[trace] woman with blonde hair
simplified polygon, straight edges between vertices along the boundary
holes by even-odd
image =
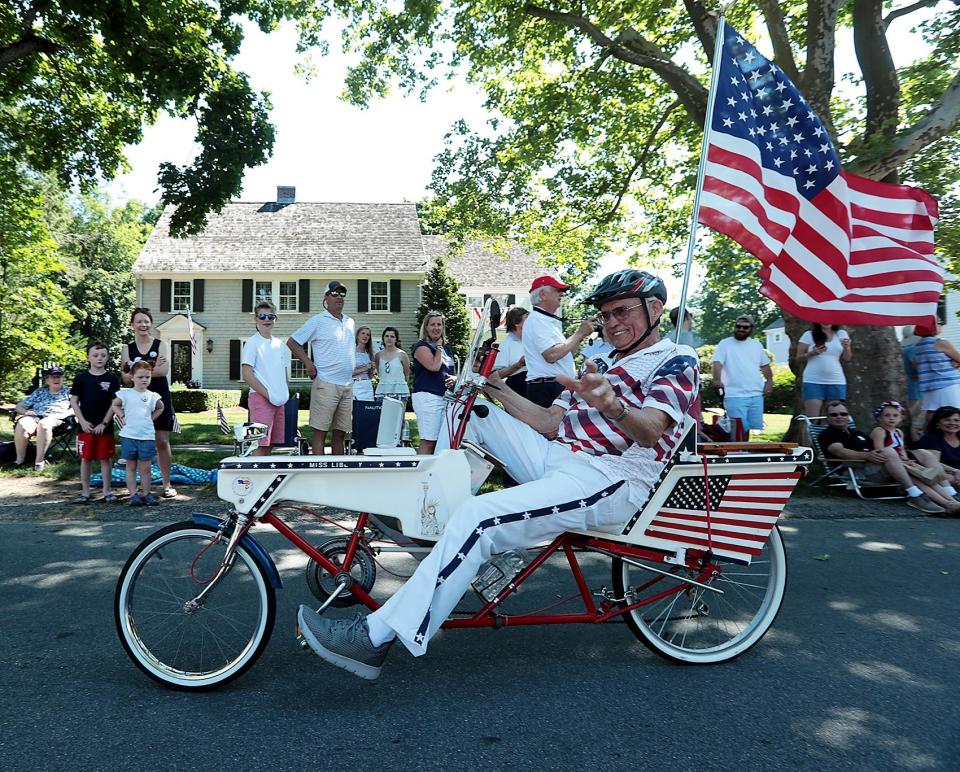
[[[417,418],[420,441],[418,454],[433,454],[442,425],[445,411],[444,393],[456,380],[453,352],[445,343],[443,314],[438,311],[428,311],[422,322],[419,339],[412,348],[413,362],[413,405]]]

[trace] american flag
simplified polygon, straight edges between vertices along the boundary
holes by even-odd
[[[227,435],[231,435],[232,433],[230,425],[219,403],[217,404],[217,419],[219,427],[223,434]]]
[[[934,257],[934,227],[938,218],[938,203],[920,188],[875,182],[843,171],[835,148],[823,124],[783,72],[766,59],[734,29],[726,25],[698,221],[729,236],[762,261],[760,292],[788,311],[806,320],[835,324],[880,325],[930,322],[943,286],[943,270]]]
[[[645,535],[700,549],[711,547],[716,554],[748,560],[760,553],[800,476],[800,472],[768,473],[757,471],[709,477],[710,515],[708,519],[706,508],[705,479],[701,474],[680,479],[645,531]]]
[[[192,313],[188,308],[187,313],[188,334],[190,340],[192,356],[197,356],[199,349],[194,323],[192,317]]]

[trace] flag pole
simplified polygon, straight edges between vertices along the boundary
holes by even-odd
[[[688,240],[687,251],[677,322],[674,332],[674,341],[678,344],[685,321],[688,286],[696,242],[701,196],[713,114],[720,68],[725,28],[725,14],[728,8],[735,4],[736,0],[720,6],[708,96],[693,208],[691,229]]]

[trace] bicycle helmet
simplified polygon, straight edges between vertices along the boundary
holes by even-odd
[[[624,269],[605,276],[584,301],[599,308],[604,303],[624,298],[656,298],[665,304],[667,299],[667,292],[664,282],[658,277],[645,271],[634,269]]]

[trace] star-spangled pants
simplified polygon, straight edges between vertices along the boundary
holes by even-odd
[[[458,603],[488,556],[514,548],[526,548],[552,539],[564,531],[624,523],[633,513],[624,480],[611,480],[566,446],[549,440],[493,405],[485,419],[473,414],[466,437],[503,460],[508,472],[520,485],[469,499],[452,514],[437,544],[408,581],[379,609],[371,615],[371,627],[383,624],[393,630],[411,653],[418,657],[426,652],[428,643]],[[446,431],[441,432],[441,442],[446,442]]]

